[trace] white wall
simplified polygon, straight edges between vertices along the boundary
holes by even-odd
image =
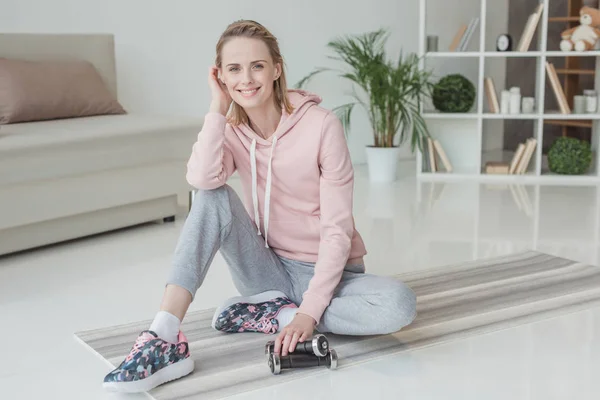
[[[214,60],[214,47],[219,36],[228,23],[241,18],[254,19],[266,25],[278,38],[285,58],[290,83],[294,83],[316,66],[333,65],[326,57],[326,43],[336,35],[359,33],[384,27],[390,28],[389,48],[393,58],[400,52],[417,52],[418,22],[418,1],[378,0],[368,1],[350,0],[344,1],[304,0],[300,2],[267,0],[255,1],[231,0],[226,2],[146,0],[3,0],[0,24],[3,32],[34,32],[113,33],[116,38],[116,51],[120,100],[130,112],[153,112],[188,115],[204,115],[210,100],[206,82],[206,70]],[[331,108],[347,100],[343,92],[348,88],[330,74],[314,80],[309,89],[324,96],[323,106]],[[360,113],[355,119],[349,140],[353,159],[357,164],[365,161],[364,145],[372,142],[365,114]],[[456,26],[448,23],[448,16],[440,11],[427,22],[440,25],[439,34],[453,34]],[[468,6],[454,8],[453,18],[469,10]],[[407,148],[403,155],[410,155]]]

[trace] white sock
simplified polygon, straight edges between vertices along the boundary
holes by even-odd
[[[294,318],[296,314],[298,309],[294,307],[287,307],[280,310],[276,317],[279,323],[279,331],[280,331],[286,326],[290,323],[291,323]]]
[[[162,339],[168,342],[173,343],[177,343],[180,327],[181,321],[174,315],[168,312],[164,311],[159,311],[156,315],[149,329],[154,332]]]

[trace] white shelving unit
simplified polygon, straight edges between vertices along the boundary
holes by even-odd
[[[547,90],[552,90],[547,81],[545,65],[548,59],[570,56],[587,57],[600,57],[600,51],[576,52],[565,52],[547,49],[549,2],[554,0],[542,0],[543,12],[537,27],[538,44],[534,47],[533,41],[530,47],[541,50],[521,52],[514,51],[520,37],[513,37],[513,52],[496,52],[493,44],[499,34],[506,32],[506,27],[497,27],[496,16],[490,16],[486,11],[489,5],[497,7],[491,0],[475,0],[481,8],[452,25],[454,30],[471,17],[479,17],[478,27],[471,38],[471,47],[466,51],[442,51],[446,43],[440,43],[439,52],[426,52],[427,22],[428,0],[420,0],[419,15],[419,53],[422,67],[431,69],[438,78],[447,73],[436,74],[436,69],[428,64],[433,63],[443,67],[450,65],[468,65],[476,91],[476,100],[471,112],[463,113],[439,113],[431,106],[424,105],[423,115],[433,138],[439,140],[453,166],[453,172],[440,171],[430,172],[424,170],[423,154],[417,151],[417,178],[421,180],[440,181],[471,180],[499,182],[539,183],[565,185],[592,185],[600,183],[598,148],[600,114],[562,114],[557,110],[548,110],[544,103]],[[542,150],[544,142],[544,126],[548,120],[592,120],[592,136],[593,164],[588,174],[574,176],[556,175],[547,170],[545,157]],[[504,86],[503,71],[500,78],[494,80],[494,74],[506,67],[504,60],[513,57],[530,58],[535,67],[535,91],[532,95],[535,99],[535,109],[533,114],[504,115],[489,112],[483,79],[489,76],[493,77],[498,99]],[[489,161],[500,161],[509,162],[515,149],[506,151],[501,149],[503,130],[503,122],[508,119],[533,120],[534,129],[526,137],[535,137],[537,141],[536,149],[525,174],[499,175],[485,173],[485,163]],[[596,62],[595,90],[600,89],[600,63]],[[436,0],[438,6],[452,7],[452,5]],[[451,40],[452,32],[444,40]],[[453,72],[462,73],[458,68]]]

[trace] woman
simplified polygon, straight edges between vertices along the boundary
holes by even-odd
[[[283,60],[275,36],[255,21],[238,21],[227,27],[216,47],[216,65],[209,70],[208,81],[213,99],[188,163],[187,179],[198,191],[176,247],[173,264],[160,309],[148,330],[141,333],[128,356],[120,366],[106,376],[104,384],[107,389],[132,392],[143,391],[190,373],[194,368],[186,338],[180,330],[180,325],[218,249],[226,261],[241,296],[228,300],[215,311],[212,327],[223,332],[250,332],[278,333],[274,351],[286,356],[298,343],[311,338],[314,330],[350,335],[370,335],[394,332],[411,323],[416,315],[415,294],[399,280],[366,274],[363,259],[366,249],[353,221],[353,169],[341,122],[332,112],[319,106],[321,98],[308,92],[287,89]],[[226,183],[235,170],[240,175],[246,205]]]

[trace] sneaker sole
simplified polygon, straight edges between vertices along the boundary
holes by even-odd
[[[260,293],[255,295],[249,296],[240,296],[231,298],[227,300],[218,307],[214,313],[211,325],[213,329],[216,329],[216,322],[221,312],[228,307],[232,305],[240,302],[251,303],[258,303],[267,301],[273,299],[277,297],[283,297],[287,298],[289,297],[280,291],[273,290]]]
[[[185,376],[189,374],[194,370],[195,365],[190,356],[184,360],[171,365],[160,370],[151,376],[142,380],[127,382],[104,382],[103,386],[106,390],[111,392],[132,393],[146,392],[158,386]]]

